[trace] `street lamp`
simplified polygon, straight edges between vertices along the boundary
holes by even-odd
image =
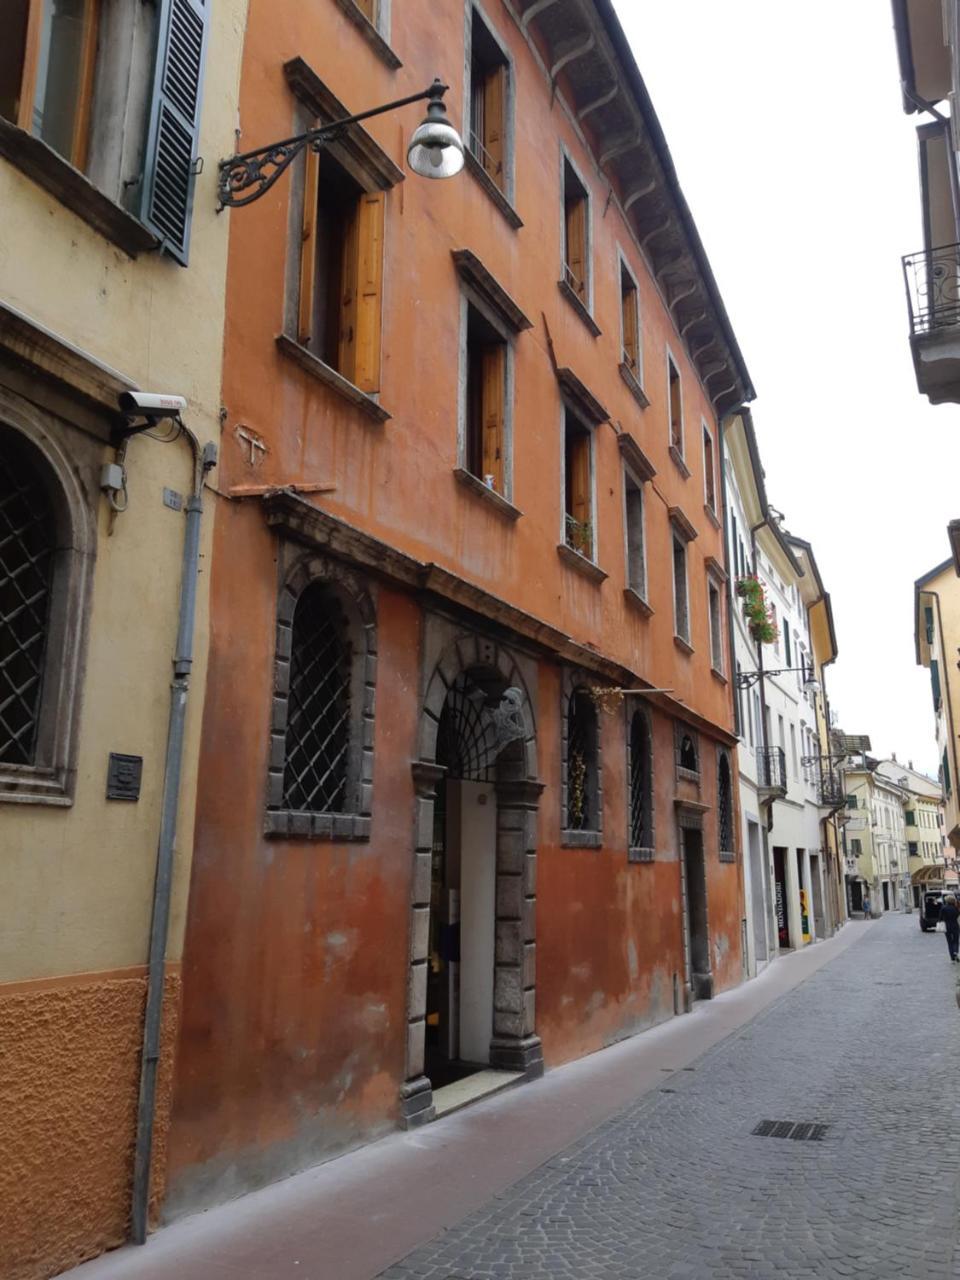
[[[778,676],[789,673],[801,672],[803,676],[803,683],[804,691],[815,695],[819,693],[821,689],[820,683],[815,677],[812,665],[808,667],[802,666],[795,668],[786,668],[775,670],[764,669],[737,673],[735,683],[737,689],[749,689],[756,683],[768,677]]]
[[[429,100],[427,115],[415,131],[408,150],[408,162],[412,170],[420,176],[435,179],[455,176],[464,166],[464,149],[462,139],[447,119],[443,96],[449,87],[436,78],[432,85],[424,91],[329,123],[295,136],[221,160],[218,166],[218,198],[220,207],[241,207],[252,203],[269,190],[298,155],[308,147],[318,151],[328,144],[341,138],[350,125],[419,101]]]

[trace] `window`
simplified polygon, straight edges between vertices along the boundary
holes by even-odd
[[[588,198],[587,191],[575,172],[569,160],[565,158],[563,166],[564,242],[563,281],[585,308],[589,307],[588,218]]]
[[[778,624],[778,618],[776,605],[772,601],[769,605],[769,615],[774,628],[774,649],[775,653],[779,654],[780,631]]]
[[[642,382],[638,296],[637,285],[622,259],[620,266],[621,282],[621,320],[622,362],[637,381]]]
[[[629,745],[630,749],[630,850],[652,858],[654,847],[653,824],[652,743],[650,722],[645,712],[638,710],[631,716]]]
[[[947,796],[952,795],[952,788],[947,753],[945,748],[942,755],[941,772],[941,779],[944,790]]]
[[[274,684],[276,692],[271,735],[266,834],[350,840],[369,839],[372,801],[375,622],[372,603],[351,572],[316,556],[296,559],[279,596]],[[295,543],[282,544],[282,558],[299,556]]]
[[[908,842],[908,852],[909,856],[918,856],[918,842]]]
[[[719,852],[721,860],[734,860],[735,850],[733,826],[733,804],[731,770],[728,753],[721,750],[718,754],[718,778],[717,803]]]
[[[691,774],[699,774],[699,767],[696,736],[678,724],[675,731],[676,757],[678,769]]]
[[[683,414],[681,380],[679,372],[673,358],[668,353],[668,397],[670,420],[670,445],[682,459],[684,450]]]
[[[570,832],[600,831],[598,769],[598,722],[596,706],[586,689],[577,688],[569,698],[566,728],[565,829]]]
[[[592,474],[592,432],[565,406],[564,417],[564,488],[565,544],[588,559],[595,559],[595,543],[593,519]]]
[[[941,702],[941,693],[938,661],[931,658],[930,665],[930,673],[933,702],[935,711],[939,710]]]
[[[675,635],[688,644],[690,640],[687,586],[687,552],[686,543],[675,533],[673,539],[673,568]]]
[[[703,448],[705,504],[709,511],[715,515],[717,511],[715,466],[713,441],[712,436],[707,426],[703,423]]]
[[[85,455],[68,434],[62,442],[55,424],[38,429],[32,416],[20,431],[0,421],[0,800],[57,804],[69,803],[75,772],[76,727],[83,634],[89,611],[90,570],[96,545],[95,514],[97,497],[82,492],[76,478],[81,466],[98,466],[99,447],[93,444]]]
[[[503,495],[507,493],[505,464],[506,456],[506,419],[507,397],[506,384],[508,345],[504,338],[475,306],[467,304],[467,368],[464,461],[466,469],[490,488]]]
[[[112,200],[137,216],[175,258],[186,264],[198,143],[200,98],[210,5],[203,0],[165,0],[157,5],[130,5],[99,0],[14,0],[6,6],[3,48],[0,57],[0,114],[39,138]],[[62,178],[44,165],[40,178],[62,196]],[[69,195],[80,213],[89,217],[86,198],[78,187]]]
[[[846,797],[846,808],[850,810],[856,810],[858,807],[858,798],[856,794],[848,794]]]
[[[299,275],[298,342],[364,393],[379,392],[380,363],[383,245],[385,197],[382,191],[367,192],[326,148],[322,153],[307,151],[306,158]]]
[[[485,173],[502,193],[507,192],[507,144],[508,62],[496,40],[475,8],[471,23],[470,111],[469,148]]]
[[[792,776],[796,781],[798,778],[798,762],[795,725],[792,722],[789,727],[791,754]]]
[[[711,651],[711,666],[716,672],[723,674],[724,668],[723,645],[723,634],[721,608],[721,595],[718,586],[711,581],[708,585],[708,595]]]
[[[783,630],[785,657],[788,668],[793,665],[791,653],[790,632],[789,626],[785,624]]]
[[[924,607],[924,614],[926,640],[928,644],[933,644],[934,634],[933,609],[930,607]]]
[[[626,525],[627,581],[629,589],[645,600],[647,592],[646,575],[644,515],[644,503],[642,487],[626,467],[624,471]]]
[[[916,825],[916,821],[915,810],[904,810],[904,820],[907,825]]]
[[[0,430],[0,551],[0,764],[35,766],[44,682],[56,542],[56,521],[41,463],[34,450],[18,436]]]
[[[851,854],[854,856],[859,856],[862,852],[861,840],[858,838],[851,838]]]

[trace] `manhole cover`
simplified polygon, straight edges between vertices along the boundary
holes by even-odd
[[[796,1122],[788,1120],[761,1120],[750,1133],[754,1136],[781,1138],[787,1138],[797,1141],[821,1141],[830,1126],[826,1124],[811,1122]]]

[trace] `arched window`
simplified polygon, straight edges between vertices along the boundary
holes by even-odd
[[[643,860],[644,855],[652,857],[654,845],[653,830],[652,745],[650,723],[644,712],[638,710],[631,716],[630,729],[630,850],[634,860]]]
[[[295,812],[326,813],[343,812],[346,807],[350,717],[351,653],[347,622],[337,596],[324,584],[316,581],[305,589],[298,600],[293,621],[283,787],[283,807]]]
[[[680,731],[677,750],[677,760],[680,768],[691,773],[699,773],[696,745],[693,735],[685,731]]]
[[[571,832],[598,832],[601,826],[599,808],[598,732],[597,710],[593,700],[585,689],[575,689],[570,696],[567,715],[566,788],[565,829]]]
[[[57,519],[39,452],[18,433],[0,429],[0,763],[33,766],[37,758],[56,547]]]
[[[734,860],[735,850],[733,826],[733,805],[731,771],[728,753],[720,750],[718,764],[718,782],[717,803],[719,852],[721,860]]]

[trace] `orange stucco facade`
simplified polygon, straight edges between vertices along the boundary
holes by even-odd
[[[718,402],[623,207],[625,194],[598,164],[604,138],[576,125],[575,88],[561,75],[555,97],[544,69],[548,35],[489,5],[487,19],[511,59],[516,228],[472,171],[442,183],[407,175],[385,194],[380,405],[391,417],[378,422],[276,343],[289,328],[291,261],[299,234],[294,170],[250,208],[231,211],[223,396],[226,409],[211,567],[211,633],[169,1163],[168,1215],[217,1201],[395,1127],[423,1077],[423,927],[430,897],[418,878],[427,866],[435,784],[422,781],[437,758],[430,690],[466,645],[460,668],[510,669],[525,694],[526,753],[521,782],[498,773],[497,928],[494,1059],[534,1074],[680,1013],[691,1000],[681,828],[697,831],[702,844],[711,991],[742,980],[740,859],[719,858],[718,754],[735,746],[730,684],[711,668],[707,562],[722,581],[722,522],[706,510],[701,424],[720,448]],[[377,649],[366,660],[373,803],[362,840],[264,832],[278,676],[278,604],[289,565],[306,555],[336,564],[372,601]],[[283,65],[300,58],[349,111],[413,93],[443,75],[451,121],[462,125],[468,7],[419,1],[395,6],[389,42],[403,66],[392,70],[343,5],[251,2],[239,92],[243,147],[292,134],[300,119]],[[469,249],[532,323],[513,340],[510,512],[457,479],[462,285],[451,252]],[[603,831],[590,848],[566,837],[563,818],[565,688],[574,670],[580,683],[670,690],[644,699],[652,719],[654,857],[629,861],[628,700],[598,714]],[[563,556],[563,394],[556,369],[570,369],[606,411],[592,430],[597,574]],[[566,152],[588,188],[594,330],[558,287],[563,255],[561,169]],[[644,483],[647,608],[627,599],[622,436],[630,436],[656,472]],[[621,253],[638,282],[645,409],[620,373]],[[679,515],[697,534],[687,545],[691,644],[674,641],[673,530]],[[418,106],[367,122],[368,134],[401,170]],[[681,375],[686,441],[684,468],[669,455],[668,349]],[[698,777],[679,776],[677,734],[684,727],[697,738]],[[271,490],[287,490],[297,520],[278,516]]]

